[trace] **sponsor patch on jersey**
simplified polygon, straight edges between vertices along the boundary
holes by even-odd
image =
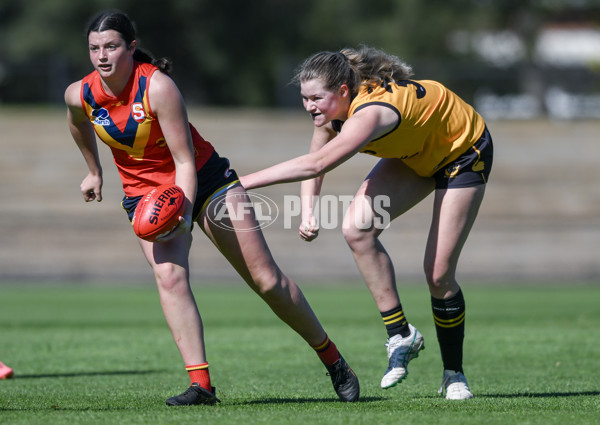
[[[93,110],[91,115],[94,117],[94,124],[102,126],[108,126],[110,125],[109,114],[108,110],[102,107],[102,108]]]

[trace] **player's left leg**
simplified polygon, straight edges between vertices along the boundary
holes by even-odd
[[[446,390],[446,399],[467,399],[473,396],[464,377],[462,361],[465,320],[465,304],[462,292],[455,276],[460,253],[474,223],[485,192],[485,184],[472,187],[449,189],[437,189],[435,193],[433,215],[424,261],[424,268],[431,295],[431,300],[437,335],[445,371],[442,391]]]
[[[222,209],[219,210],[219,218],[207,216],[213,213],[206,208],[202,213],[200,224],[206,234],[244,280],[271,308],[277,316],[304,338],[310,345],[316,345],[323,341],[326,334],[298,286],[281,271],[275,262],[262,232],[251,209],[247,207],[251,203],[241,185],[228,190],[227,196],[223,198],[228,212],[224,213]]]
[[[227,197],[222,197],[229,214],[220,213],[217,220],[213,208],[204,210],[199,221],[206,234],[244,280],[269,306],[278,317],[300,335],[317,353],[329,371],[337,394],[344,401],[355,401],[359,395],[359,383],[354,373],[340,355],[334,343],[330,340],[299,287],[281,271],[272,256],[252,209],[246,207],[251,204],[243,186],[237,186],[228,190]]]

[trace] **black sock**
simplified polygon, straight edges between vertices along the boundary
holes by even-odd
[[[407,337],[410,333],[410,328],[409,330],[408,323],[403,312],[401,303],[399,306],[393,309],[384,312],[380,312],[388,334],[390,338],[395,335],[399,334],[403,337]]]
[[[440,347],[443,364],[445,369],[463,372],[462,365],[465,318],[465,301],[461,290],[454,297],[444,300],[437,299],[432,297],[431,301],[433,313],[437,336]]]

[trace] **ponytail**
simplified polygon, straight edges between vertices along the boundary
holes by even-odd
[[[335,90],[345,83],[349,88],[353,97],[358,93],[360,85],[370,85],[375,84],[379,85],[406,80],[413,74],[412,68],[397,57],[376,49],[365,46],[361,46],[358,50],[347,48],[337,52],[319,52],[305,60],[296,72],[292,82],[298,85],[305,81],[317,78],[321,79],[328,90]]]
[[[397,82],[410,78],[413,74],[412,67],[401,60],[398,57],[377,49],[362,45],[359,50],[349,49],[344,49],[341,51],[348,59],[352,67],[359,73],[362,84],[371,85],[380,85]]]
[[[168,75],[170,75],[172,68],[172,62],[167,58],[162,58],[156,59],[148,52],[137,47],[133,55],[133,59],[137,61],[145,63],[149,63],[155,66],[162,72]]]

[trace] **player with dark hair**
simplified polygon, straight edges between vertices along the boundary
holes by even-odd
[[[139,239],[139,244],[154,273],[164,315],[190,376],[191,386],[183,393],[167,400],[168,405],[214,404],[217,400],[211,383],[205,350],[202,321],[189,282],[189,252],[192,241],[192,222],[196,223],[246,282],[269,306],[277,316],[301,336],[315,351],[327,369],[339,398],[344,401],[356,401],[359,396],[359,381],[324,330],[298,286],[279,269],[259,228],[253,210],[231,219],[239,205],[249,205],[249,199],[234,170],[230,169],[228,160],[219,156],[212,145],[203,139],[188,121],[186,109],[182,96],[169,74],[170,62],[164,59],[156,60],[138,48],[133,23],[123,12],[109,11],[98,15],[91,23],[87,32],[90,59],[95,70],[68,87],[65,93],[70,131],[86,162],[89,172],[79,187],[85,201],[102,200],[103,175],[95,135],[110,147],[123,184],[125,196],[122,203],[131,220],[138,202],[152,188],[161,184],[176,184],[182,188],[186,198],[185,210],[175,230],[155,243]],[[218,196],[229,213],[216,218],[215,210],[202,207]]]
[[[388,367],[381,381],[381,388],[389,388],[402,381],[407,374],[407,364],[425,347],[421,333],[408,322],[398,294],[392,261],[378,238],[387,225],[385,218],[395,219],[434,192],[433,216],[425,253],[424,269],[431,296],[431,304],[444,367],[442,387],[447,399],[467,399],[473,397],[463,372],[463,351],[465,300],[455,276],[459,255],[478,213],[492,164],[492,139],[481,116],[469,105],[437,81],[411,81],[412,69],[398,58],[379,50],[363,46],[359,49],[345,49],[340,52],[320,52],[306,59],[294,79],[299,84],[305,109],[312,117],[314,130],[309,153],[240,178],[246,190],[286,182],[301,181],[302,213],[301,238],[310,241],[317,237],[319,228],[314,213],[315,198],[320,192],[324,175],[357,153],[362,152],[381,158],[359,188],[344,218],[343,232],[358,267],[375,301],[387,330]],[[383,197],[388,201],[374,208],[374,200]]]

